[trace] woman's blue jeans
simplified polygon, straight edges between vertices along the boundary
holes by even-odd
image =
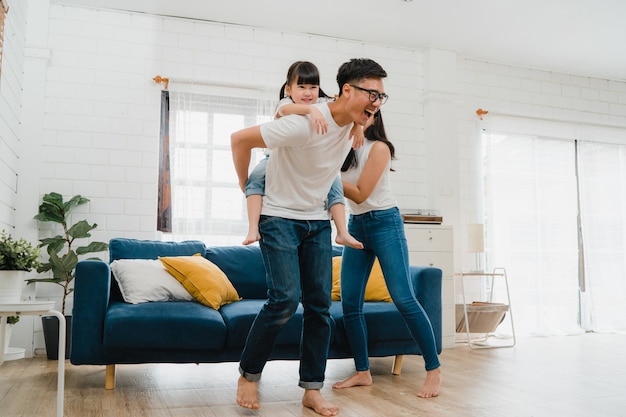
[[[397,207],[385,210],[378,210],[359,215],[351,215],[348,226],[349,233],[364,244],[364,249],[360,250],[347,247],[343,249],[341,268],[341,295],[346,333],[354,356],[357,371],[369,370],[367,329],[363,311],[363,306],[366,284],[376,257],[378,257],[389,292],[395,305],[402,315],[422,353],[427,371],[440,367],[434,335],[430,321],[415,295],[410,276],[408,250],[403,222]]]
[[[250,381],[259,381],[262,371],[272,351],[277,336],[282,327],[292,317],[301,301],[304,309],[300,356],[300,386],[306,389],[321,389],[323,385],[329,346],[331,326],[329,308],[331,304],[332,268],[331,228],[329,220],[294,220],[268,216],[261,216],[260,225],[260,246],[266,270],[266,278],[268,289],[268,299],[257,316],[249,332],[240,363],[240,374]]]

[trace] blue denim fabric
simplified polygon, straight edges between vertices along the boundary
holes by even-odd
[[[363,250],[344,247],[341,268],[341,292],[345,329],[355,360],[356,371],[369,370],[366,323],[362,311],[367,280],[376,257],[378,257],[388,289],[393,301],[405,320],[424,357],[426,371],[440,367],[436,349],[436,344],[430,320],[417,300],[411,283],[409,267],[408,250],[403,222],[398,207],[385,210],[378,210],[358,215],[351,215],[348,226],[349,233],[364,244]]]
[[[250,381],[257,381],[271,353],[277,336],[281,328],[293,315],[301,299],[304,308],[300,363],[300,386],[306,389],[322,389],[330,340],[331,326],[329,308],[331,304],[332,268],[331,228],[329,220],[303,221],[261,215],[260,226],[261,241],[260,246],[267,274],[268,299],[257,316],[250,330],[240,362],[240,374]]]
[[[345,202],[343,190],[343,186],[341,180],[339,176],[337,176],[334,181],[327,195],[326,206],[326,210],[336,204],[345,204]]]
[[[266,173],[267,163],[269,156],[264,157],[253,169],[250,173],[245,187],[245,193],[246,197],[253,195],[264,195],[265,187],[265,179]]]

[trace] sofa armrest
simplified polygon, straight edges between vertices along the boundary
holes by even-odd
[[[109,264],[99,260],[83,260],[78,262],[75,272],[74,293],[74,298],[72,314],[72,323],[71,360],[72,364],[101,364],[103,360],[103,345],[104,323],[107,310],[110,300],[111,274]]]
[[[418,300],[424,309],[430,319],[435,337],[438,352],[440,353],[442,349],[442,270],[434,267],[411,266],[410,270],[415,292]]]

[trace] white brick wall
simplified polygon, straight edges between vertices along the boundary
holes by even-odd
[[[337,92],[335,77],[339,65],[353,57],[370,57],[378,61],[389,73],[386,90],[392,98],[384,109],[388,131],[398,150],[398,160],[393,164],[398,173],[394,175],[396,194],[402,206],[418,207],[423,205],[423,170],[419,163],[424,156],[424,146],[414,146],[422,141],[422,108],[419,100],[422,87],[422,57],[420,52],[295,33],[280,33],[254,28],[117,12],[52,5],[48,41],[52,57],[46,76],[44,166],[41,193],[60,188],[67,193],[79,193],[92,199],[89,214],[99,214],[104,217],[97,230],[108,237],[124,235],[145,238],[155,238],[158,166],[157,162],[159,123],[160,89],[151,79],[156,75],[221,83],[266,86],[274,86],[277,97],[288,67],[294,60],[310,60],[320,67],[323,89],[330,94]]]
[[[15,1],[6,3],[10,9],[10,14],[6,14],[2,55],[2,69],[0,81],[0,230],[4,229],[14,235],[16,224],[15,215],[18,185],[19,160],[20,150],[19,126],[21,111],[22,90],[26,23],[26,3]]]

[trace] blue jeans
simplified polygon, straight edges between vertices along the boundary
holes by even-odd
[[[262,215],[260,222],[260,245],[266,270],[266,277],[268,289],[268,299],[257,316],[249,332],[240,362],[240,374],[250,381],[259,381],[262,371],[271,354],[277,336],[282,327],[294,314],[301,299],[304,310],[303,317],[303,328],[300,351],[300,386],[306,389],[321,389],[323,385],[330,340],[331,326],[329,308],[331,304],[332,266],[331,226],[328,220],[304,221]]]
[[[356,371],[364,371],[370,368],[368,357],[367,328],[363,313],[363,305],[366,284],[376,257],[378,257],[389,292],[395,305],[402,315],[425,360],[425,367],[428,372],[440,366],[437,354],[434,335],[429,318],[417,300],[411,281],[409,268],[408,249],[403,223],[398,207],[385,210],[378,210],[359,215],[351,215],[348,226],[349,233],[364,244],[364,249],[360,250],[347,247],[343,249],[341,269],[341,294],[345,329],[354,356]]]
[[[246,197],[253,195],[265,195],[265,176],[267,167],[267,163],[269,156],[267,156],[256,165],[250,173],[244,190]],[[326,208],[327,209],[336,204],[345,204],[342,181],[338,175],[334,181],[327,195]]]

